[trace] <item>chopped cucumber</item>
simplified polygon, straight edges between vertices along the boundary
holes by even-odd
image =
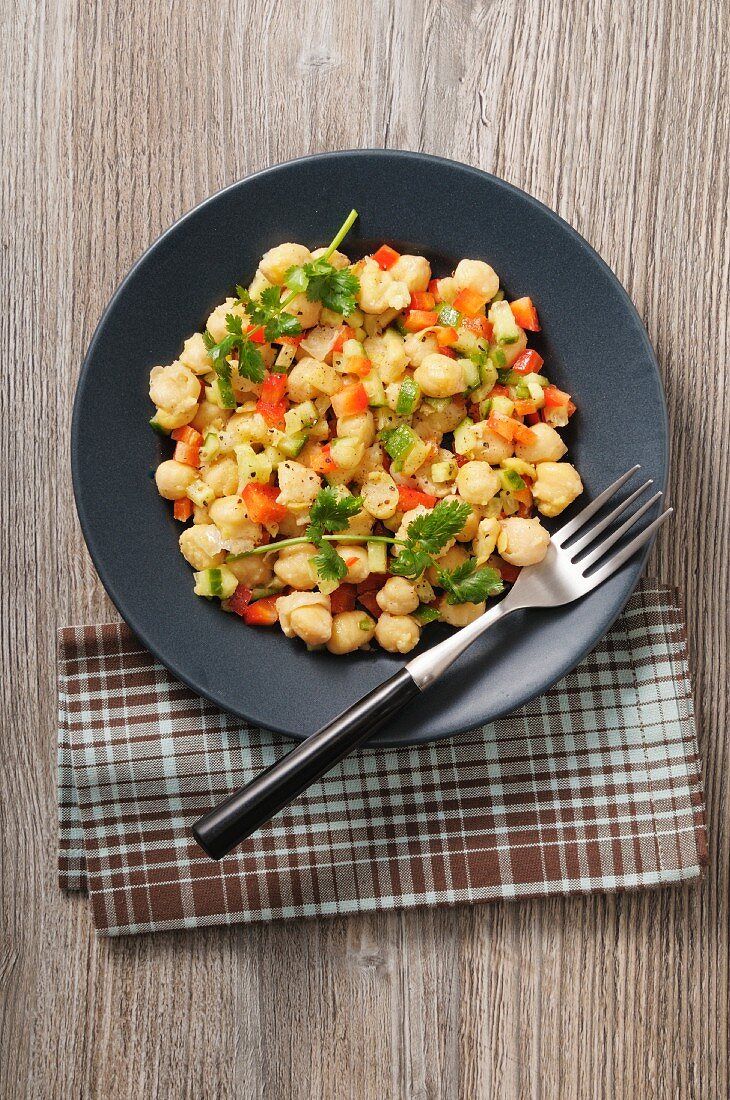
[[[514,470],[519,476],[528,477],[532,480],[535,480],[537,473],[535,465],[529,463],[517,457],[508,457],[501,460],[502,468]]]
[[[424,573],[412,582],[416,593],[421,603],[431,603],[435,598],[435,593],[429,581],[426,578]]]
[[[383,573],[387,572],[387,548],[386,544],[378,542],[367,542],[368,562],[370,573]]]
[[[412,617],[414,618],[423,626],[440,618],[440,614],[438,610],[425,604],[420,604],[418,608],[412,613]]]
[[[308,432],[303,430],[291,435],[286,435],[281,438],[277,444],[278,450],[282,452],[287,458],[295,458],[300,454],[306,443],[308,438]]]
[[[273,464],[270,457],[264,452],[257,454],[249,443],[242,443],[234,447],[238,465],[239,483],[239,492],[247,484],[255,481],[267,485],[273,471]]]
[[[499,345],[508,345],[516,343],[520,336],[520,332],[509,305],[505,300],[493,302],[489,312],[489,319],[494,325],[494,338]]]
[[[217,429],[209,429],[205,436],[203,446],[201,447],[200,454],[201,461],[205,464],[210,462],[219,452],[221,444],[221,436]]]
[[[388,404],[382,381],[376,372],[373,369],[370,374],[366,376],[361,380],[368,397],[369,406],[377,408],[384,407]]]
[[[465,385],[465,390],[473,390],[479,386],[481,380],[479,366],[471,360],[467,358],[463,358],[459,360],[463,370]]]
[[[397,461],[394,465],[396,470],[407,477],[412,476],[423,464],[429,456],[431,452],[431,446],[418,438],[417,442],[404,458],[399,470]]]
[[[501,348],[495,347],[490,350],[489,357],[493,364],[493,365],[498,371],[506,367],[506,357],[504,352]]]
[[[438,313],[440,326],[458,328],[461,321],[461,314],[450,303],[444,303],[436,307],[436,312]]]
[[[186,494],[191,501],[199,507],[204,507],[210,504],[215,498],[214,490],[206,483],[202,479],[198,479],[191,484],[187,489]]]
[[[470,418],[466,416],[454,431],[454,449],[457,454],[463,455],[468,453],[474,446],[475,440],[471,431],[474,421]]]
[[[169,431],[163,427],[158,418],[159,410],[157,414],[148,421],[150,426],[158,435],[167,436],[169,435]]]
[[[424,403],[428,404],[438,412],[443,412],[448,409],[451,403],[451,398],[442,398],[426,397],[424,399]]]
[[[492,398],[487,398],[479,403],[479,415],[482,420],[486,420],[490,414],[492,409]]]
[[[318,410],[312,401],[308,400],[288,410],[284,415],[284,419],[286,427],[286,435],[290,436],[314,426],[319,418]]]
[[[292,345],[282,345],[274,363],[273,370],[278,373],[287,373],[294,361],[296,353],[296,347]]]
[[[520,475],[515,469],[508,468],[504,468],[499,471],[500,479],[505,490],[509,490],[514,492],[518,492],[526,488],[525,482]]]
[[[491,413],[500,413],[508,417],[510,417],[514,411],[514,403],[508,398],[502,395],[498,395],[491,398]]]
[[[431,468],[430,479],[436,484],[441,484],[455,480],[458,473],[458,465],[455,459],[440,461],[432,464]]]
[[[406,376],[403,381],[398,392],[395,409],[397,414],[403,416],[410,416],[415,410],[418,404],[420,397],[420,388],[417,382],[412,377]]]
[[[224,565],[207,569],[194,573],[195,585],[194,590],[195,594],[208,598],[218,597],[220,599],[230,598],[234,593],[238,585],[238,581],[234,573]]]
[[[511,490],[502,490],[499,494],[498,498],[501,503],[501,511],[507,516],[513,515],[519,510],[520,504],[514,497]]]

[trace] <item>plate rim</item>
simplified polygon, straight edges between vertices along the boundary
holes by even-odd
[[[450,170],[457,169],[480,180],[484,179],[527,202],[555,223],[595,260],[618,290],[625,306],[634,317],[657,384],[661,402],[661,430],[664,458],[660,490],[666,495],[671,456],[667,401],[657,356],[642,318],[628,292],[616,274],[591,244],[560,215],[528,192],[494,174],[460,161],[429,153],[402,149],[363,148],[335,150],[310,154],[278,162],[244,176],[207,196],[180,216],[150,243],[129,268],[104,307],[87,347],[75,386],[69,441],[73,496],[82,534],[94,567],[107,595],[122,619],[147,650],[178,680],[223,711],[247,723],[273,731],[294,741],[304,740],[307,734],[298,734],[273,723],[262,726],[261,721],[232,707],[211,691],[205,690],[162,656],[150,642],[144,626],[131,621],[121,607],[115,588],[96,546],[93,529],[82,500],[79,439],[81,395],[100,335],[108,318],[129,282],[146,259],[188,220],[225,194],[248,182],[296,165],[345,157],[379,157],[415,162],[435,162]],[[575,656],[559,664],[558,672],[540,688],[526,695],[518,705],[497,710],[478,724],[490,724],[519,709],[548,691],[582,662],[606,634],[621,614],[642,579],[647,560],[655,541],[655,534],[637,558],[638,567],[636,578],[619,607],[600,619],[591,641]],[[474,723],[468,721],[444,732],[419,734],[418,730],[399,733],[397,737],[375,737],[361,748],[369,750],[424,744],[444,740],[474,728]],[[405,666],[405,660],[398,664],[398,669]]]

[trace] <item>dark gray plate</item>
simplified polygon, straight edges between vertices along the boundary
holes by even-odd
[[[263,171],[211,197],[174,225],[145,253],[116,292],[93,337],[79,380],[72,427],[72,469],[77,508],[89,551],[110,598],[138,637],[180,680],[221,707],[255,723],[301,739],[391,675],[404,661],[377,650],[342,658],[307,650],[278,631],[246,628],[238,618],[193,595],[190,570],[177,549],[180,526],[156,491],[152,472],[171,447],[149,429],[148,373],[152,365],[173,361],[184,340],[239,281],[248,282],[263,251],[290,239],[313,247],[326,244],[352,206],[361,214],[344,247],[355,256],[384,241],[428,255],[437,274],[445,274],[463,257],[488,259],[511,295],[532,295],[544,329],[532,343],[545,358],[550,379],[573,395],[579,409],[565,438],[586,487],[584,502],[636,462],[662,488],[668,459],[666,411],[654,353],[633,304],[613,274],[587,243],[554,213],[511,185],[472,168],[438,158],[398,151],[353,151],[304,158]],[[589,597],[563,609],[517,613],[487,633],[443,679],[376,738],[379,743],[414,743],[450,735],[509,712],[552,685],[592,648],[618,614],[637,582],[647,555],[643,553]],[[424,634],[429,645],[444,637],[445,627],[430,627]]]

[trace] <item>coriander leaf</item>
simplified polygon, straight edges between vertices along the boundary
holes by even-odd
[[[414,618],[423,625],[425,625],[440,618],[440,614],[437,609],[426,604],[421,603],[415,611],[411,613]]]
[[[249,340],[242,340],[239,346],[238,370],[239,374],[256,384],[263,383],[265,376],[265,368],[263,358],[257,347]]]
[[[362,498],[338,491],[333,488],[329,487],[319,490],[310,510],[310,530],[319,528],[331,532],[340,531],[347,527],[349,520],[361,511],[363,504]]]
[[[267,343],[277,339],[281,336],[293,336],[297,335],[302,331],[300,321],[293,315],[286,312],[281,312],[266,323],[264,333]]]
[[[305,265],[301,266],[293,266],[288,269],[284,276],[284,283],[290,290],[299,293],[303,293],[308,287],[309,277],[306,269],[312,265]]]
[[[329,271],[311,275],[306,291],[307,297],[310,301],[320,301],[327,308],[334,312],[348,317],[356,308],[357,304],[355,298],[360,286],[360,280],[348,269],[338,270],[328,264]],[[320,260],[319,266],[324,267]]]
[[[408,527],[406,535],[407,543],[414,548],[422,550],[429,554],[436,554],[441,551],[448,541],[456,536],[463,528],[472,511],[471,507],[466,501],[440,501],[431,511],[416,517]]]
[[[231,383],[232,375],[232,370],[230,365],[226,359],[222,357],[218,357],[214,359],[214,367],[218,383],[218,391],[224,408],[236,408],[236,402]]]
[[[346,576],[348,571],[346,563],[329,542],[321,540],[317,544],[318,552],[312,559],[320,580],[341,580]]]
[[[243,322],[241,317],[233,314],[226,314],[225,319],[226,327],[229,333],[242,339],[243,337]]]
[[[472,557],[451,571],[438,569],[438,582],[444,589],[447,595],[447,602],[451,605],[460,604],[465,602],[478,603],[483,602],[487,597],[501,594],[504,588],[500,575],[496,570],[488,566],[479,567],[476,558]]]
[[[247,289],[239,284],[236,284],[237,302],[245,307],[247,307],[251,302],[251,298]]]
[[[433,564],[431,556],[423,551],[406,546],[399,549],[398,554],[392,558],[389,564],[390,572],[397,575],[413,579],[420,577],[423,572]]]

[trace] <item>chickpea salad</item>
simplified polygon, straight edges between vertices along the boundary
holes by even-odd
[[[265,253],[249,287],[241,286],[209,315],[205,330],[188,337],[176,362],[151,369],[149,395],[156,408],[151,427],[174,441],[174,453],[156,467],[156,486],[183,524],[179,549],[194,571],[194,591],[256,627],[279,625],[286,636],[340,655],[377,643],[387,651],[404,654],[416,647],[424,627],[436,619],[459,628],[473,621],[528,566],[543,560],[550,540],[539,516],[556,517],[584,490],[560,433],[576,410],[569,394],[548,382],[542,357],[528,346],[528,333],[540,331],[537,310],[529,296],[508,302],[495,271],[483,260],[462,259],[450,276],[435,279],[425,256],[400,254],[387,244],[354,263],[339,249],[358,214],[352,211],[328,248],[310,249],[301,244],[283,243]]]

